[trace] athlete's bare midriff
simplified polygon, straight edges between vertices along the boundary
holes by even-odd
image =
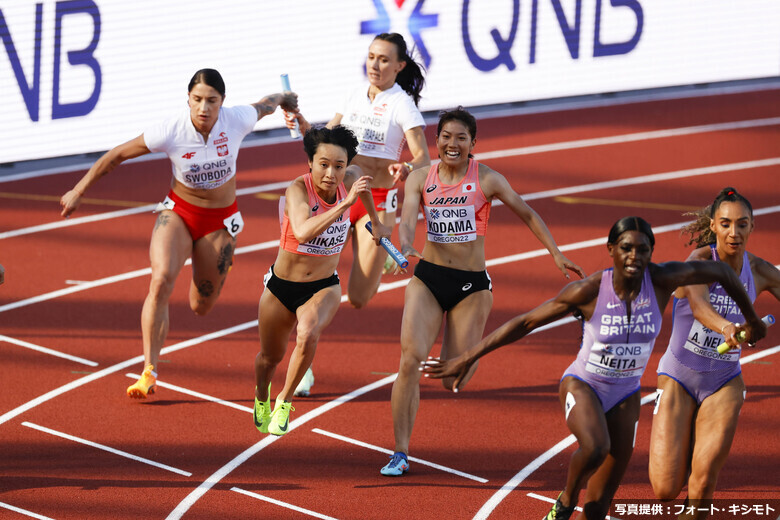
[[[174,192],[185,201],[198,207],[211,208],[221,208],[229,206],[233,203],[236,197],[236,181],[235,176],[223,184],[215,189],[205,189],[188,187],[174,178],[171,186]]]
[[[389,173],[388,168],[391,164],[398,162],[391,159],[372,157],[356,155],[351,164],[359,166],[363,171],[363,175],[368,175],[372,177],[371,188],[393,188],[393,176]]]

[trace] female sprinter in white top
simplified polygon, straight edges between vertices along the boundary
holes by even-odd
[[[360,143],[357,155],[353,162],[372,178],[371,187],[375,205],[384,224],[391,227],[395,226],[397,207],[397,182],[405,180],[412,170],[429,166],[430,158],[424,132],[425,123],[417,106],[424,83],[422,68],[413,59],[402,36],[396,33],[383,33],[376,36],[369,47],[366,62],[367,83],[363,83],[349,93],[340,109],[326,125],[330,127],[341,124],[354,132]],[[347,294],[351,305],[358,309],[364,307],[377,292],[387,256],[383,249],[372,244],[373,236],[364,228],[368,218],[362,204],[360,200],[352,209],[353,241],[353,262],[349,277]],[[308,395],[314,376],[309,370],[295,395]],[[400,162],[405,140],[412,155],[411,161]],[[302,133],[311,126],[302,115],[296,114]]]
[[[153,152],[165,152],[172,162],[173,176],[168,197],[158,207],[159,214],[152,234],[150,247],[151,275],[150,288],[142,309],[141,324],[145,367],[141,378],[127,389],[128,397],[143,398],[155,392],[158,358],[169,329],[169,300],[176,280],[187,258],[192,257],[192,280],[189,293],[190,306],[197,315],[203,315],[210,311],[216,302],[232,263],[237,235],[244,226],[236,204],[236,160],[241,142],[259,119],[274,112],[278,106],[289,112],[297,112],[297,95],[293,93],[273,94],[247,106],[224,107],[225,85],[220,73],[213,69],[202,69],[195,73],[188,86],[188,107],[176,116],[150,127],[139,136],[108,151],[93,165],[79,182],[61,198],[62,216],[67,218],[78,208],[85,193],[96,181],[126,160]]]

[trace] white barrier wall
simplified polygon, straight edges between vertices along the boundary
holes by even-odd
[[[0,107],[0,163],[105,150],[142,133],[146,125],[184,106],[188,79],[201,67],[217,68],[227,83],[227,105],[254,102],[265,94],[280,91],[279,74],[287,72],[305,114],[312,122],[329,120],[345,90],[363,80],[363,62],[373,33],[401,32],[410,44],[415,43],[428,71],[421,109],[428,110],[617,91],[780,75],[780,3],[776,0],[375,0],[3,0],[0,4]],[[256,129],[282,127],[281,114],[266,117]]]

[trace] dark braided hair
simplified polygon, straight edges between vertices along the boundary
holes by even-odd
[[[715,234],[710,228],[711,222],[720,206],[724,202],[738,202],[743,204],[748,211],[752,221],[753,215],[752,204],[733,187],[724,187],[716,197],[712,204],[700,210],[693,212],[685,213],[684,216],[691,216],[695,218],[694,222],[684,227],[681,234],[686,234],[690,237],[686,245],[694,244],[698,247],[715,244],[717,240]]]
[[[396,83],[413,98],[415,105],[418,105],[421,97],[420,93],[423,88],[425,82],[422,66],[415,61],[409,52],[403,36],[397,33],[381,33],[374,38],[374,40],[381,40],[393,43],[396,47],[399,61],[406,62],[405,66],[398,74],[396,78]]]

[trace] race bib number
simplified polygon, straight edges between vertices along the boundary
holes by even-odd
[[[435,207],[425,206],[427,228],[429,241],[439,243],[446,243],[467,242],[476,240],[476,223],[474,205],[467,206],[440,207]]]
[[[717,347],[725,341],[724,337],[720,334],[706,327],[697,320],[694,320],[692,327],[687,340],[684,345],[685,349],[699,356],[718,361],[735,362],[739,362],[740,353],[740,349],[731,350],[724,354],[717,353]]]
[[[175,206],[175,202],[166,196],[165,201],[158,203],[153,212],[158,213],[165,210],[173,210]]]
[[[234,238],[243,230],[244,224],[240,211],[223,220],[223,222],[229,234]]]
[[[604,344],[596,342],[591,349],[586,369],[589,372],[603,377],[619,379],[635,377],[640,377],[644,371],[652,350],[652,344],[644,343],[612,344]]]
[[[388,213],[396,213],[398,206],[398,189],[392,189],[388,191],[386,199],[384,205],[386,207],[382,208]]]

